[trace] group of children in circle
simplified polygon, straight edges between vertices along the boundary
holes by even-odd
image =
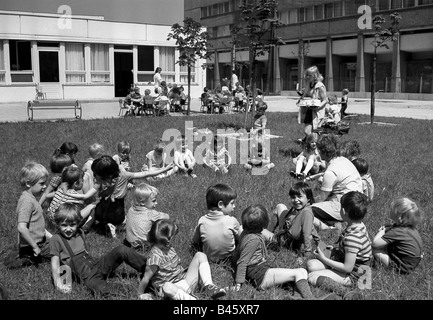
[[[20,180],[23,190],[17,206],[19,242],[19,255],[4,262],[11,268],[26,266],[49,259],[52,265],[52,277],[56,288],[64,293],[71,292],[71,284],[66,282],[59,271],[61,266],[68,266],[77,281],[81,281],[91,292],[106,296],[119,289],[113,284],[107,282],[108,275],[124,261],[140,273],[140,283],[137,290],[139,299],[167,298],[181,300],[198,298],[196,289],[213,299],[225,296],[229,291],[238,292],[246,281],[261,291],[292,281],[303,299],[315,299],[310,284],[335,293],[322,295],[319,299],[335,299],[339,296],[350,297],[362,271],[374,260],[380,264],[393,268],[402,273],[412,272],[419,264],[422,253],[422,241],[416,227],[420,222],[421,214],[415,202],[407,198],[398,198],[391,203],[390,217],[394,224],[381,228],[371,242],[363,222],[369,204],[374,198],[374,185],[368,171],[368,163],[360,157],[360,145],[353,139],[340,144],[340,153],[355,165],[363,179],[363,193],[351,191],[341,197],[341,216],[348,226],[343,230],[339,241],[328,257],[313,222],[315,218],[310,207],[314,202],[313,191],[306,182],[309,175],[320,173],[326,166],[316,149],[317,136],[313,134],[307,137],[304,150],[293,161],[297,169],[290,175],[301,180],[293,184],[288,193],[291,204],[290,210],[285,204],[277,204],[270,215],[263,205],[250,205],[241,213],[241,223],[233,216],[237,194],[229,185],[217,184],[208,188],[206,193],[207,213],[199,219],[192,241],[198,251],[193,257],[188,268],[182,267],[180,259],[171,241],[179,229],[167,214],[156,210],[158,190],[148,183],[132,184],[133,180],[147,178],[149,182],[169,176],[177,172],[194,177],[195,160],[183,137],[178,138],[179,149],[175,151],[173,163],[166,164],[164,142],[158,142],[153,150],[146,154],[146,161],[140,172],[131,172],[130,145],[123,140],[118,146],[118,153],[112,157],[105,154],[103,146],[96,143],[89,147],[89,158],[80,170],[76,165],[74,159],[78,149],[75,144],[67,142],[54,152],[49,163],[52,175],[47,188],[48,171],[39,163],[31,162],[22,167]],[[97,260],[88,254],[85,236],[93,227],[116,238],[116,226],[124,224],[126,234],[123,243]],[[300,268],[277,268],[269,261],[267,249],[271,245],[287,246],[300,256]],[[233,264],[235,285],[224,288],[214,285],[209,263]],[[222,155],[230,156],[226,149],[209,150],[204,164],[216,171],[229,172],[226,163],[218,162]],[[132,189],[132,205],[125,214],[125,196]],[[59,232],[53,236],[46,228],[46,221]],[[215,137],[215,148],[222,145],[219,137]],[[50,203],[46,212],[42,209],[46,202]]]

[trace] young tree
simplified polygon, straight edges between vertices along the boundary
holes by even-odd
[[[372,41],[372,45],[374,49],[373,58],[373,69],[371,81],[371,124],[374,124],[375,103],[376,84],[377,72],[377,48],[383,48],[390,49],[386,43],[386,42],[391,41],[391,42],[396,41],[399,33],[399,23],[402,17],[397,11],[390,15],[391,21],[391,27],[383,29],[382,26],[385,22],[385,17],[384,19],[382,15],[378,15],[373,18],[374,30],[374,40]]]
[[[278,40],[273,37],[273,31],[281,24],[276,17],[276,8],[278,4],[275,0],[259,0],[255,1],[247,1],[239,7],[241,11],[240,24],[231,32],[234,34],[247,39],[249,51],[249,79],[252,95],[252,122],[254,118],[255,95],[256,87],[255,71],[256,72],[257,57],[261,56],[270,51],[271,45],[276,43]],[[245,113],[245,127],[247,126],[248,112]]]
[[[190,115],[190,102],[191,72],[191,68],[194,67],[198,59],[206,59],[212,54],[207,52],[209,35],[202,27],[200,23],[190,18],[186,18],[183,22],[183,26],[177,23],[173,24],[171,28],[171,32],[168,35],[166,40],[175,39],[180,54],[177,63],[181,66],[187,66],[188,83],[187,85],[188,89],[187,115]]]

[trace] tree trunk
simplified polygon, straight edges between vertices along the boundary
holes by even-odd
[[[188,63],[187,72],[187,77],[188,95],[187,100],[188,98],[187,107],[187,114],[189,117],[190,113],[190,104],[191,96],[190,92],[191,82],[191,67]]]
[[[371,84],[371,124],[375,123],[374,122],[375,106],[375,101],[376,83],[377,63],[376,47],[374,51],[373,64],[373,72]]]

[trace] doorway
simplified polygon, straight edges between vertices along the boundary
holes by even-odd
[[[131,89],[131,84],[133,84],[133,57],[132,52],[118,52],[114,51],[114,63],[115,75],[114,79],[115,83],[115,97],[125,97],[129,92],[130,87]]]
[[[58,51],[39,51],[39,62],[40,82],[59,82],[59,68]]]

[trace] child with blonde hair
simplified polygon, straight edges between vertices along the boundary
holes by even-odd
[[[224,144],[224,140],[221,136],[215,135],[213,142],[213,146],[211,143],[211,147],[207,149],[207,151],[203,160],[204,165],[215,171],[217,173],[227,174],[232,161],[229,151],[225,148]]]
[[[156,220],[163,219],[168,219],[170,218],[168,214],[161,212],[155,210],[157,202],[158,189],[143,182],[136,186],[133,191],[132,198],[133,196],[132,206],[129,208],[126,219],[126,236],[123,242],[126,246],[131,247],[137,250],[145,249],[148,244],[148,234],[152,225]]]
[[[104,146],[98,143],[93,143],[95,144],[90,145],[88,149],[88,153],[89,151],[90,158],[88,158],[82,168],[82,169],[84,173],[88,172],[88,171],[92,173],[91,168],[91,166],[94,160],[102,156],[105,152]]]
[[[262,233],[269,223],[269,219],[267,211],[262,205],[253,205],[246,208],[242,213],[241,217],[243,230],[240,237],[240,242],[236,252],[236,274],[235,279],[236,283],[234,290],[238,291],[247,279],[258,290],[264,290],[290,282],[295,282],[296,287],[303,299],[315,300],[307,280],[308,272],[302,268],[291,269],[274,267],[268,260],[268,254],[265,242],[265,238]],[[322,298],[325,299],[330,299],[335,296],[329,295]]]
[[[369,201],[372,201],[374,197],[374,185],[373,181],[369,172],[369,165],[367,161],[365,159],[357,157],[358,158],[353,159],[352,162],[358,171],[360,175],[362,180],[362,184],[363,192],[367,197]]]
[[[393,223],[392,225],[384,226],[380,227],[379,231],[374,238],[372,246],[375,260],[381,264],[402,274],[407,274],[413,272],[420,262],[423,255],[423,243],[419,231],[416,229],[422,218],[420,210],[415,202],[408,198],[398,198],[392,202],[389,216]]]
[[[305,140],[303,151],[296,157],[292,160],[296,167],[294,171],[290,171],[290,176],[298,179],[303,180],[310,174],[316,174],[320,171],[325,169],[326,166],[325,161],[322,161],[321,157],[318,150],[317,151],[316,145],[318,138],[317,133],[308,134]]]
[[[173,221],[162,219],[153,223],[149,233],[148,239],[152,246],[150,250],[144,275],[139,285],[138,293],[140,299],[147,300],[151,299],[150,295],[144,293],[149,284],[151,285],[159,297],[166,297],[175,300],[198,300],[193,294],[200,283],[202,286],[202,291],[212,299],[216,299],[226,295],[226,291],[218,287],[213,283],[210,266],[206,255],[201,252],[197,252],[194,256],[187,269],[182,266],[180,258],[172,244],[172,239],[178,232],[178,227]]]
[[[143,164],[141,171],[153,171],[158,170],[164,168],[168,165],[167,160],[166,162],[167,155],[165,151],[166,145],[164,141],[160,141],[153,147],[155,148],[146,154],[146,159],[147,163]],[[174,167],[170,170],[153,177],[149,177],[148,180],[156,180],[164,178],[170,176],[178,171],[178,167]]]
[[[113,155],[113,159],[115,160],[117,164],[127,171],[131,171],[130,157],[131,147],[129,142],[124,140],[120,142],[119,141],[117,148],[118,154]]]
[[[6,260],[5,265],[10,268],[15,268],[40,263],[44,261],[48,261],[50,257],[49,252],[49,240],[52,236],[50,232],[46,229],[44,216],[42,207],[36,198],[42,195],[45,189],[48,176],[48,170],[42,165],[35,162],[29,162],[20,170],[20,183],[23,190],[21,195],[18,201],[16,211],[18,219],[18,225],[17,229],[19,235],[18,240],[18,256],[10,257]]]

